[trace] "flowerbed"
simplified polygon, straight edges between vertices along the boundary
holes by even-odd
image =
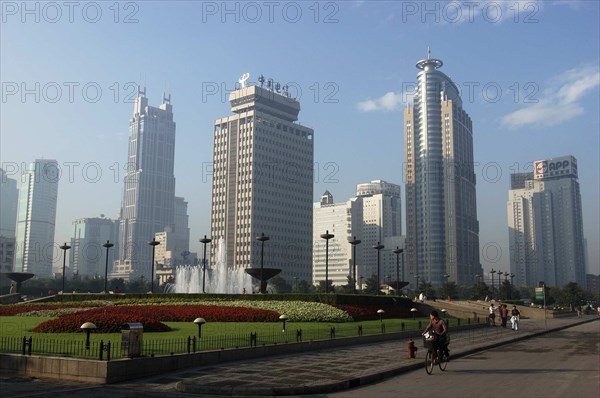
[[[380,309],[384,310],[383,317],[396,318],[406,318],[411,316],[410,308],[395,306],[357,306],[336,304],[335,307],[348,313],[355,321],[374,320],[379,319],[379,314],[376,312]]]
[[[81,332],[80,328],[83,323],[92,321],[96,326],[95,332],[102,333],[119,333],[125,323],[134,322],[142,323],[145,332],[162,332],[171,330],[170,327],[154,319],[133,315],[109,313],[97,313],[92,319],[88,315],[84,312],[67,315],[51,320],[43,322],[34,328],[32,332],[49,333],[70,333]]]
[[[85,302],[78,302],[62,303],[58,304],[54,303],[25,304],[15,305],[0,306],[0,316],[53,316],[51,315],[43,315],[38,312],[43,311],[59,310],[71,308],[77,309],[93,307],[101,307],[113,305],[113,303],[109,301],[87,301]]]

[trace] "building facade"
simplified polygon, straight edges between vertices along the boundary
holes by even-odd
[[[98,218],[83,218],[73,221],[73,232],[70,243],[71,248],[68,253],[69,257],[69,273],[84,276],[99,276],[104,278],[107,264],[106,259],[107,255],[106,248],[102,246],[108,241],[113,244],[118,241],[119,222],[116,220],[109,219],[102,216]],[[118,246],[114,246],[108,250],[108,272],[112,272],[112,269]]]
[[[0,169],[0,236],[15,238],[15,230],[18,207],[18,193],[17,180],[8,177],[7,173],[2,169]]]
[[[151,273],[150,262],[151,264],[152,249],[148,242],[154,238],[156,232],[164,231],[166,227],[173,227],[174,221],[175,184],[174,165],[176,123],[173,118],[173,110],[169,96],[163,96],[162,104],[158,108],[149,106],[145,91],[138,90],[138,96],[135,100],[133,116],[129,124],[128,170],[125,178],[120,223],[118,257],[110,277],[128,279],[141,277],[149,278]]]
[[[354,237],[361,240],[362,234],[362,199],[352,198],[345,202],[334,204],[332,194],[327,191],[321,197],[320,202],[314,204],[313,213],[313,273],[312,282],[315,286],[326,279],[326,275],[335,287],[343,286],[348,284],[348,276],[354,277],[354,260],[352,246],[348,241]],[[364,268],[360,258],[361,248],[359,244],[356,249],[357,257],[356,261],[357,267],[357,283],[364,275]],[[320,236],[327,233],[335,236],[329,240],[328,255],[327,259],[327,242]]]
[[[260,267],[261,255],[261,244],[255,238],[263,233],[271,239],[264,244],[264,267],[282,269],[281,276],[291,284],[296,279],[310,281],[312,276],[311,262],[312,250],[313,142],[313,130],[296,123],[301,105],[287,94],[287,89],[269,79],[265,88],[262,76],[261,85],[243,86],[230,94],[229,99],[234,115],[214,120],[214,132],[211,225],[211,259],[216,259],[220,239],[224,240],[225,256],[227,268],[234,269]]]
[[[39,159],[29,165],[22,178],[19,194],[17,220],[16,225],[15,262],[14,271],[34,273],[38,277],[53,277],[52,269],[55,246],[58,251],[58,245],[54,243],[56,213],[60,172],[56,160]]]
[[[458,88],[447,75],[439,71],[443,61],[429,58],[417,63],[418,73],[413,105],[408,107],[404,113],[405,174],[406,188],[406,264],[410,273],[439,287],[446,281],[445,275],[449,275],[448,280],[461,284],[472,284],[476,275],[482,273],[479,257],[479,228],[476,210],[476,186],[473,156],[473,134],[472,121],[463,108]]]
[[[534,287],[542,280],[549,286],[563,286],[571,281],[585,287],[585,257],[581,200],[577,169],[577,161],[572,155],[564,157],[535,161],[533,173],[519,173],[512,178],[507,207],[511,272],[516,275],[514,283],[518,285]]]

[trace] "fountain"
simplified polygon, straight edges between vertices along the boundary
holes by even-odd
[[[252,278],[246,273],[244,269],[227,269],[225,243],[223,239],[219,238],[217,242],[217,247],[216,262],[214,268],[207,268],[205,289],[206,293],[215,293],[238,294],[245,292],[252,292]],[[203,271],[201,266],[184,265],[176,267],[175,276],[175,282],[170,291],[176,293],[202,293],[202,287]]]

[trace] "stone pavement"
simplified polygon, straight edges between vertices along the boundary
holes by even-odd
[[[387,378],[413,369],[424,368],[424,351],[419,333],[415,332],[414,341],[419,348],[416,359],[409,359],[407,353],[407,341],[386,342],[307,352],[303,354],[284,355],[187,369],[147,378],[104,386],[88,386],[72,383],[61,390],[53,388],[46,389],[47,394],[35,394],[35,396],[76,396],[99,397],[109,395],[114,398],[135,396],[156,397],[178,397],[196,394],[207,396],[223,395],[228,396],[258,396],[324,394],[363,385]],[[498,327],[489,327],[459,332],[451,332],[451,359],[470,354],[485,349],[586,322],[598,320],[594,315],[581,318],[572,317],[547,320],[547,330],[543,320],[523,319],[518,332]],[[0,385],[3,396],[28,396],[23,385],[18,387],[4,381]]]

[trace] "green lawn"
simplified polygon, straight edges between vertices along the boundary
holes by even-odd
[[[286,331],[296,333],[296,329],[302,329],[303,336],[322,336],[322,338],[330,338],[331,327],[335,328],[336,337],[356,336],[358,332],[358,326],[362,325],[364,334],[381,333],[380,320],[369,321],[337,323],[291,322],[286,322]],[[80,340],[84,336],[79,333],[34,333],[30,331],[40,323],[51,318],[41,317],[7,316],[9,317],[0,317],[0,333],[2,337],[22,338],[31,336],[55,340]],[[202,328],[202,337],[245,336],[255,332],[259,335],[269,335],[282,333],[282,326],[281,322],[273,323],[243,322],[208,322]],[[173,329],[168,332],[144,332],[144,340],[180,339],[198,335],[198,327],[190,322],[163,322]],[[428,318],[419,318],[415,319],[383,319],[387,333],[400,331],[403,322],[406,330],[417,330],[419,320],[425,325],[429,320]],[[94,341],[120,339],[120,333],[103,334],[99,333],[92,333],[90,339]]]

